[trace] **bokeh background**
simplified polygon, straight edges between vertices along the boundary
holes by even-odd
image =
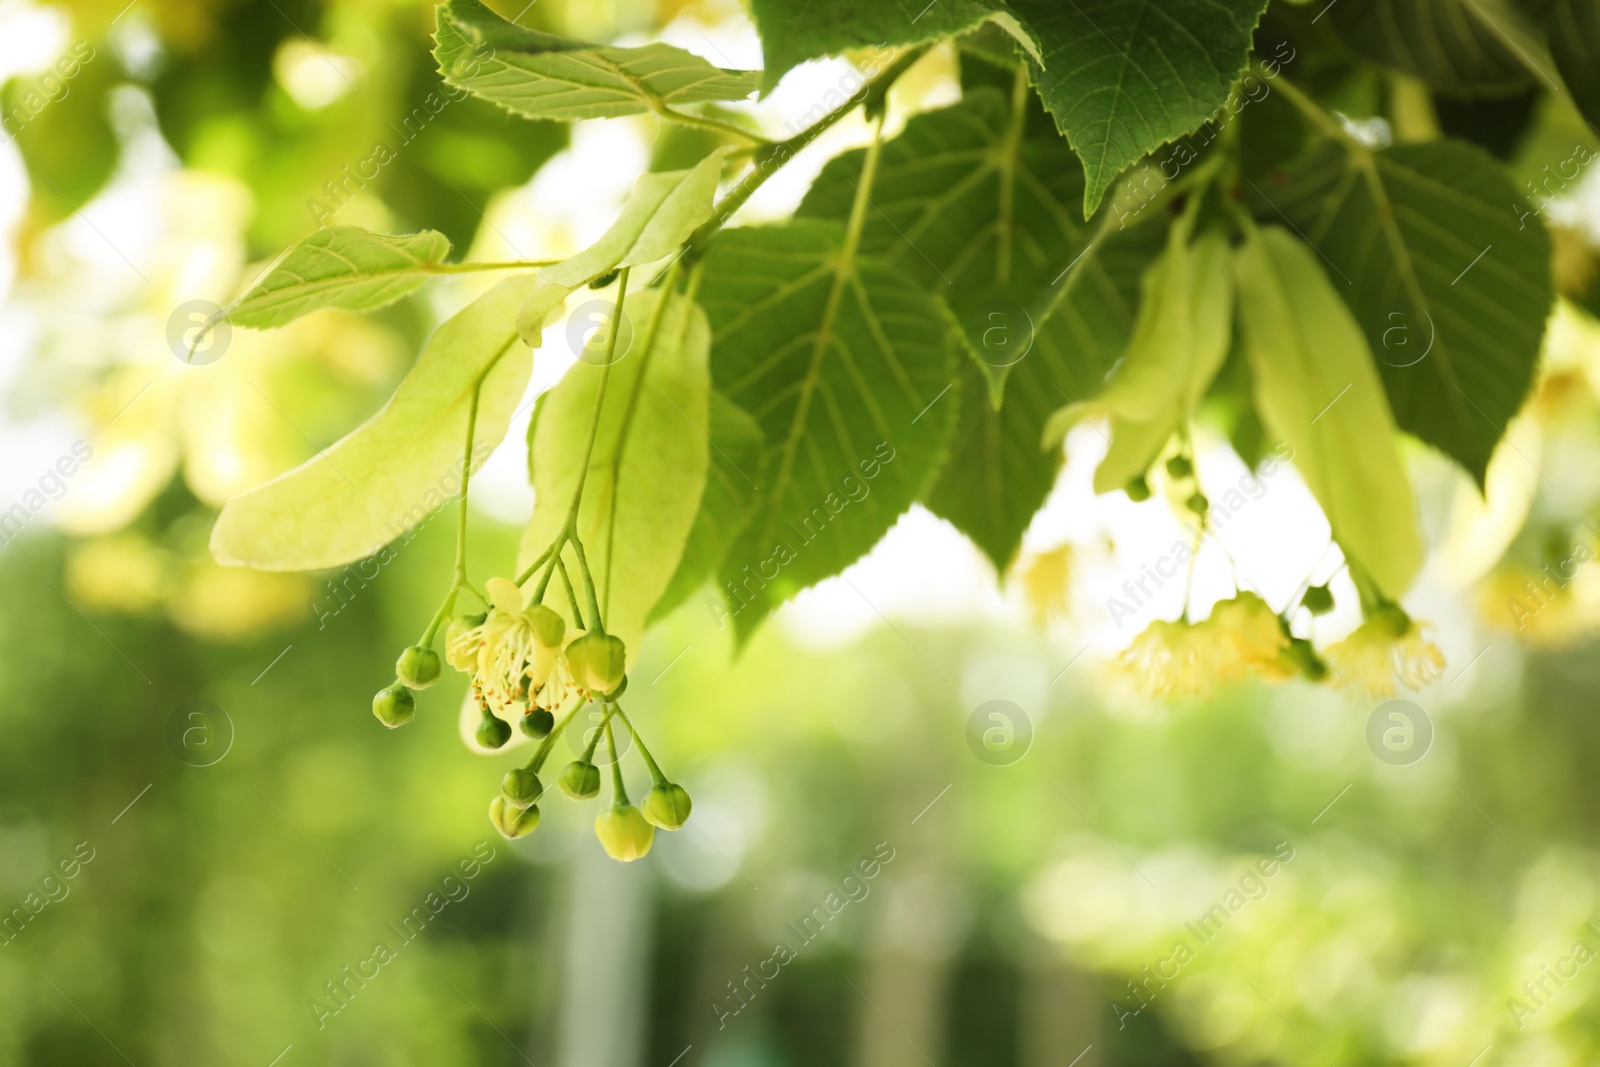
[[[544,126],[464,98],[403,126],[440,86],[428,51],[433,12],[419,0],[0,0],[0,231],[1,512],[0,595],[0,1065],[867,1065],[1440,1064],[1590,1065],[1600,1058],[1600,851],[1596,851],[1600,572],[1589,562],[1558,586],[1541,569],[1593,553],[1600,482],[1600,327],[1574,306],[1556,313],[1538,390],[1491,467],[1488,501],[1434,455],[1411,452],[1435,554],[1408,608],[1433,624],[1450,663],[1440,681],[1397,710],[1304,685],[1249,685],[1176,707],[1143,699],[1113,659],[1140,627],[1183,610],[1181,582],[1122,619],[1106,603],[1183,535],[1165,502],[1093,497],[1088,480],[1104,446],[1088,426],[1069,439],[1063,478],[1009,574],[999,577],[953,529],[917,510],[857,567],[798,598],[739,653],[702,594],[651,633],[629,697],[660,758],[697,798],[693,822],[632,866],[605,860],[591,832],[592,806],[550,802],[538,832],[513,844],[493,833],[484,811],[513,755],[474,755],[461,742],[458,675],[423,695],[415,724],[391,734],[367,710],[447,582],[453,520],[433,520],[386,561],[305,577],[222,569],[208,560],[205,539],[221,502],[314,454],[378,407],[434,325],[475,291],[456,280],[367,319],[325,311],[270,335],[236,331],[218,360],[190,366],[167,343],[174,311],[189,300],[227,301],[281,248],[328,221],[399,233],[437,227],[473,259],[545,258],[570,253],[601,232],[637,174],[694,160],[710,143],[643,119]],[[1196,609],[1247,585],[1280,607],[1306,579],[1332,579],[1341,609],[1308,625],[1325,641],[1357,623],[1324,523],[1291,469],[1254,482],[1213,428],[1201,432],[1200,473],[1214,500],[1240,485],[1248,500],[1198,558],[1190,598]],[[728,66],[759,66],[759,44],[738,0],[536,0],[525,23],[595,40],[664,38]],[[529,503],[522,422],[473,486],[475,578],[508,564]],[[768,100],[734,108],[781,136],[853,69],[840,59],[798,68]],[[1594,136],[1561,114],[1537,112],[1498,148],[1522,181]],[[847,121],[760,193],[747,219],[783,215],[827,156],[863,138]],[[896,90],[893,122],[957,96],[953,57],[937,52]],[[1593,240],[1592,182],[1546,208],[1568,242]],[[1375,112],[1379,86],[1354,76],[1345,91],[1355,117]],[[558,342],[541,349],[535,391],[571,363]],[[398,149],[373,180],[346,179],[381,141]]]

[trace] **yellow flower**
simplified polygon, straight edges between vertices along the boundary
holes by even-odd
[[[1220,659],[1231,667],[1236,667],[1240,674],[1252,671],[1278,679],[1288,675],[1278,675],[1280,656],[1289,647],[1289,640],[1277,615],[1261,597],[1252,592],[1241,592],[1231,599],[1218,602],[1213,608],[1208,623],[1215,628],[1217,641],[1224,655]]]
[[[1208,623],[1173,622],[1158,620],[1149,625],[1119,657],[1119,664],[1134,676],[1141,688],[1151,695],[1175,697],[1196,696],[1208,694],[1216,683],[1213,671],[1211,629]]]
[[[446,634],[446,655],[453,668],[473,674],[473,690],[480,703],[502,717],[522,715],[532,706],[555,710],[583,692],[573,683],[561,652],[564,646],[565,622],[547,606],[526,603],[523,591],[513,581],[493,577],[485,585],[491,608],[477,625],[465,619],[454,620]]]
[[[1207,619],[1199,623],[1154,621],[1118,659],[1150,695],[1175,697],[1206,696],[1220,686],[1254,673],[1277,681],[1289,678],[1293,672],[1285,669],[1281,656],[1290,644],[1275,612],[1255,593],[1241,593],[1230,599],[1218,602]]]
[[[1333,670],[1332,682],[1336,688],[1353,687],[1372,700],[1386,698],[1396,694],[1396,680],[1417,691],[1435,681],[1443,671],[1445,660],[1442,651],[1428,638],[1426,631],[1395,604],[1378,607],[1350,635],[1326,649],[1324,657]]]

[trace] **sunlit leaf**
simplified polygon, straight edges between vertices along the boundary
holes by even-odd
[[[870,258],[848,254],[844,228],[830,221],[798,220],[789,226],[731,230],[719,236],[707,257],[700,296],[713,325],[713,374],[717,387],[754,417],[765,437],[754,513],[722,565],[723,582],[734,590],[730,608],[739,634],[748,635],[767,613],[794,593],[845,568],[866,552],[925,489],[945,453],[956,407],[936,400],[955,379],[953,328],[939,302],[901,273]]]
[[[572,367],[543,403],[535,433],[533,479],[536,496],[534,513],[521,542],[519,568],[529,564],[552,543],[566,521],[584,461],[597,394],[604,378],[606,388],[578,517],[578,529],[596,585],[606,629],[626,642],[631,660],[637,655],[647,618],[678,568],[707,482],[710,332],[704,311],[681,295],[667,299],[658,288],[630,293],[623,308],[634,325],[632,347],[608,368],[580,361]],[[563,555],[587,617],[588,609],[575,553],[569,547]],[[544,601],[571,617],[560,577],[555,577]]]
[[[627,48],[598,45],[520,27],[502,18],[476,0],[451,0],[437,9],[435,57],[446,80],[523,117],[561,121],[621,116],[660,110],[670,105],[742,99],[759,88],[759,73],[721,69],[685,50],[661,43]]]
[[[1250,234],[1235,260],[1245,347],[1254,377],[1257,409],[1269,431],[1292,447],[1294,464],[1321,506],[1343,551],[1389,598],[1397,600],[1405,593],[1421,564],[1422,549],[1414,498],[1397,442],[1394,421],[1366,339],[1313,251],[1285,229],[1269,227]]]
[[[258,283],[226,310],[232,325],[263,329],[278,327],[312,311],[330,307],[358,311],[372,310],[392,304],[420,287],[435,274],[449,252],[449,242],[442,234],[429,230],[409,235],[393,236],[377,234],[351,225],[318,229],[288,250]]]
[[[611,227],[593,245],[569,259],[539,272],[540,284],[518,316],[518,326],[528,344],[537,348],[544,324],[553,310],[574,290],[620,268],[651,263],[672,256],[695,229],[712,216],[713,202],[726,150],[718,148],[690,170],[646,174],[640,177]]]
[[[469,412],[475,386],[481,380],[472,465],[478,467],[503,437],[531,372],[531,355],[514,328],[515,313],[537,283],[531,275],[504,280],[440,326],[394,395],[376,415],[338,442],[300,466],[228,502],[213,529],[210,548],[219,562],[272,570],[306,570],[338,566],[368,556],[427,517],[458,492]]]
[[[1531,76],[1475,0],[1342,0],[1328,9],[1328,22],[1341,39],[1360,55],[1423,80],[1443,92],[1456,95],[1503,95],[1521,90],[1530,84]]]

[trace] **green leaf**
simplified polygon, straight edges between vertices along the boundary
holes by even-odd
[[[306,570],[334,567],[367,557],[432,514],[458,492],[471,398],[480,379],[482,384],[476,419],[472,468],[476,469],[503,438],[530,376],[533,356],[520,341],[513,324],[515,312],[536,283],[531,275],[505,280],[441,325],[390,400],[373,417],[332,446],[300,466],[226,503],[211,534],[211,550],[218,562],[267,570]]]
[[[720,392],[712,392],[710,408],[710,459],[705,490],[680,563],[667,589],[651,612],[651,621],[664,617],[715,575],[731,545],[747,523],[756,494],[762,443],[761,431],[754,419]]]
[[[452,0],[437,9],[435,57],[445,80],[526,118],[562,121],[610,117],[662,111],[672,105],[743,99],[758,88],[758,72],[724,70],[683,49],[660,43],[628,48],[604,46],[526,29],[507,21],[476,0]]]
[[[751,0],[751,9],[761,34],[764,58],[763,88],[770,91],[786,72],[806,60],[869,47],[889,48],[925,43],[968,31],[994,18],[1032,47],[1002,0],[874,0]]]
[[[1362,57],[1422,79],[1445,94],[1460,96],[1507,95],[1528,87],[1532,80],[1518,58],[1478,9],[1478,0],[1341,0],[1328,10],[1329,23],[1340,38]]]
[[[710,332],[704,312],[689,299],[656,289],[630,293],[623,309],[636,326],[634,347],[611,366],[578,518],[578,529],[597,588],[607,630],[625,641],[631,663],[637,655],[648,617],[679,566],[706,483]],[[533,455],[534,513],[521,541],[519,571],[551,545],[565,522],[584,459],[598,388],[608,369],[578,361],[548,395],[537,423]],[[571,618],[559,576],[551,584],[544,602]],[[569,546],[563,555],[583,604],[582,579],[575,554]]]
[[[1087,225],[1075,213],[1082,194],[1082,173],[1073,154],[1031,97],[979,87],[955,106],[914,117],[899,137],[883,146],[860,246],[903,271],[956,308],[980,383],[974,387],[964,366],[960,419],[948,462],[925,503],[967,533],[1000,569],[1010,560],[1032,515],[1047,497],[1059,465],[1059,450],[1040,450],[1044,420],[1057,405],[1093,396],[1124,348],[1134,316],[1141,270],[1161,248],[1161,214],[1157,210],[1123,230],[1111,207]],[[799,214],[846,219],[853,199],[862,153],[854,152],[828,163],[800,207]],[[1004,388],[1005,406],[993,410]]]
[[[1395,425],[1365,337],[1312,251],[1285,229],[1269,227],[1249,233],[1236,263],[1245,349],[1255,381],[1256,405],[1267,428],[1292,448],[1295,465],[1321,506],[1343,551],[1390,599],[1399,600],[1422,565],[1422,547],[1413,495],[1396,439]]]
[[[736,593],[730,606],[739,635],[748,636],[770,610],[801,589],[842,570],[870,549],[926,488],[944,456],[956,407],[938,399],[956,377],[953,329],[941,304],[897,270],[851,251],[843,226],[820,220],[798,220],[787,226],[730,230],[719,235],[706,257],[700,294],[713,326],[713,375],[717,386],[754,417],[765,437],[754,514],[722,564],[721,575]]]
[[[386,307],[417,289],[433,276],[451,250],[445,236],[432,230],[409,235],[392,236],[373,233],[355,226],[321,228],[288,249],[256,285],[225,311],[232,325],[261,329],[278,327],[315,310],[330,308],[363,311]]]
[[[611,227],[593,245],[569,259],[539,271],[540,285],[518,316],[518,327],[529,346],[538,347],[543,327],[551,312],[573,291],[617,269],[656,262],[674,254],[695,229],[711,217],[716,190],[727,149],[717,149],[690,170],[646,174],[640,177]]]
[[[1266,0],[1091,0],[1063,4],[1059,0],[1011,0],[1011,9],[1040,45],[1042,59],[1032,63],[1033,79],[1060,129],[1081,158],[1086,180],[1082,214],[1091,215],[1118,174],[1155,148],[1197,128],[1223,104],[1235,78],[1242,72]]]
[[[1524,5],[1535,17],[1546,33],[1552,58],[1576,105],[1590,126],[1600,123],[1600,9],[1590,0],[1525,0]]]
[[[1500,167],[1482,149],[1447,140],[1374,151],[1347,141],[1322,141],[1290,170],[1285,190],[1270,192],[1270,218],[1281,210],[1325,259],[1333,280],[1365,331],[1400,426],[1457,459],[1482,485],[1490,453],[1531,387],[1546,320],[1554,299],[1549,238],[1543,227],[1518,218],[1524,199]]]
[[[1227,356],[1231,335],[1232,291],[1228,241],[1219,233],[1207,233],[1190,244],[1183,226],[1174,227],[1166,253],[1145,273],[1140,314],[1123,363],[1093,407],[1111,413],[1112,433],[1109,451],[1096,472],[1093,486],[1098,494],[1120,489],[1147,471],[1172,438],[1192,417]],[[1047,440],[1056,438],[1083,410],[1074,406],[1062,409],[1047,428]]]

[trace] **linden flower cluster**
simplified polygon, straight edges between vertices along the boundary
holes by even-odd
[[[617,701],[626,687],[626,650],[623,641],[599,629],[568,632],[566,620],[509,579],[493,578],[486,582],[487,612],[452,618],[444,640],[449,665],[470,676],[470,690],[483,715],[475,736],[482,747],[498,750],[511,739],[513,718],[525,736],[542,742],[527,765],[508,771],[489,807],[490,821],[504,837],[515,839],[537,828],[544,788],[538,774],[559,735],[591,699],[605,708],[601,726],[591,733],[583,757],[568,764],[558,780],[563,793],[575,800],[593,799],[601,790],[601,774],[593,759],[602,737],[607,744],[612,770],[613,802],[595,818],[596,835],[609,855],[624,862],[638,859],[650,851],[656,829],[677,830],[685,824],[693,805],[686,790],[666,778]],[[395,729],[414,718],[415,699],[411,692],[429,687],[440,677],[440,658],[431,646],[437,630],[437,619],[420,644],[406,648],[396,663],[397,680],[374,697],[373,712],[384,725]],[[630,804],[622,777],[611,719],[618,718],[628,730],[649,768],[654,784],[639,807]]]
[[[1199,622],[1159,620],[1150,624],[1119,657],[1119,664],[1151,695],[1176,698],[1206,696],[1220,687],[1253,675],[1277,682],[1300,676],[1317,683],[1328,679],[1337,688],[1350,687],[1375,700],[1394,695],[1397,681],[1417,690],[1438,679],[1445,658],[1423,628],[1394,603],[1381,602],[1364,606],[1365,620],[1353,633],[1319,653],[1307,639],[1292,636],[1287,619],[1274,612],[1257,594],[1245,592],[1215,604],[1209,617]],[[1316,615],[1325,614],[1334,604],[1326,585],[1309,588],[1299,603]]]

